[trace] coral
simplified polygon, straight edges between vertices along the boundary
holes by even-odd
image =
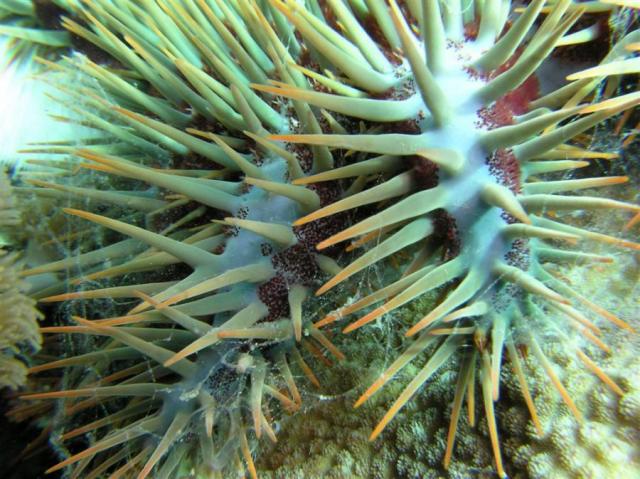
[[[45,145],[40,151],[69,154],[57,182],[30,180],[32,193],[68,216],[69,235],[55,235],[74,253],[24,272],[24,276],[57,273],[57,282],[35,294],[44,304],[61,303],[62,324],[43,328],[66,353],[62,359],[37,364],[30,373],[59,379],[57,388],[23,396],[28,401],[60,399],[65,423],[57,444],[72,451],[49,472],[73,466],[73,476],[99,477],[105,471],[167,478],[184,473],[205,477],[257,476],[251,448],[263,434],[274,440],[278,419],[302,407],[302,395],[293,371],[318,387],[333,359],[345,359],[329,326],[359,312],[343,330],[347,334],[387,316],[393,342],[403,351],[355,403],[383,415],[370,436],[373,441],[398,417],[413,409],[416,421],[394,424],[396,475],[409,478],[442,468],[463,476],[467,467],[487,467],[488,458],[460,419],[465,401],[474,424],[476,394],[484,414],[476,419],[491,448],[495,470],[505,476],[495,405],[500,395],[503,357],[508,355],[531,416],[538,417],[521,367],[533,357],[578,420],[582,414],[549,359],[549,343],[561,344],[616,394],[624,390],[589,357],[580,337],[609,352],[593,317],[601,317],[628,331],[631,327],[559,279],[556,264],[612,262],[576,242],[594,240],[637,251],[640,244],[561,222],[562,213],[601,210],[640,211],[633,203],[573,192],[627,183],[627,176],[577,177],[587,160],[617,156],[579,145],[589,129],[638,104],[639,94],[616,95],[617,79],[599,80],[624,72],[615,66],[630,56],[640,34],[633,31],[610,48],[599,69],[552,92],[541,93],[537,73],[557,46],[579,44],[592,37],[592,29],[576,26],[584,11],[570,1],[555,2],[538,23],[545,1],[535,0],[513,19],[509,2],[367,1],[152,1],[83,2],[61,25],[86,42],[75,55],[48,65],[76,83],[60,85],[61,96],[81,123],[102,132],[80,149],[64,144]],[[378,460],[357,461],[358,451],[340,450],[336,464],[314,465],[334,476],[386,468]],[[400,394],[387,410],[364,405],[386,385]],[[377,268],[381,273],[377,286],[357,286],[353,299],[346,281]],[[435,408],[432,397],[446,397],[451,408]],[[417,403],[409,401],[426,383],[429,390]],[[316,309],[328,314],[313,325]],[[467,463],[463,466],[452,461],[454,451]],[[518,421],[505,423],[508,431],[516,430]],[[337,244],[352,240],[343,254]]]
[[[415,374],[417,368],[410,368],[402,374],[399,381],[391,384],[388,391],[374,398],[355,413],[352,406],[362,383],[370,381],[386,367],[386,359],[397,348],[380,340],[381,336],[392,334],[387,330],[374,331],[369,328],[359,333],[357,340],[342,344],[341,348],[348,359],[333,368],[325,388],[334,394],[306,397],[303,409],[298,415],[282,419],[278,444],[267,445],[260,455],[256,465],[261,478],[332,478],[355,477],[365,479],[464,477],[493,477],[492,459],[486,427],[475,428],[463,423],[457,449],[457,459],[446,473],[441,463],[444,452],[457,366],[456,360],[446,365],[430,386],[402,411],[400,420],[389,425],[384,441],[369,441],[368,437],[377,420],[391,405],[395,396],[401,392],[403,382]],[[365,365],[362,361],[362,356],[372,359]],[[415,310],[407,308],[406,315],[410,316]]]
[[[17,252],[12,252],[0,247],[0,332],[0,388],[16,389],[26,383],[27,367],[22,359],[23,353],[36,351],[40,348],[41,340],[38,321],[42,317],[36,308],[36,302],[27,296],[28,284],[20,278],[19,273],[21,267]],[[16,207],[9,183],[4,172],[0,169],[0,233],[6,233],[9,228],[14,228],[20,224],[20,214]]]
[[[549,358],[562,366],[561,372],[563,381],[584,417],[581,422],[576,422],[555,391],[535,367],[528,369],[528,381],[532,386],[541,426],[540,432],[531,424],[525,428],[521,426],[527,415],[523,408],[514,407],[505,412],[501,419],[503,424],[517,423],[516,428],[505,427],[504,443],[506,452],[517,468],[526,471],[528,477],[575,478],[634,477],[640,474],[640,455],[636,446],[640,437],[638,399],[640,364],[638,360],[638,344],[634,337],[614,329],[605,333],[606,341],[616,353],[599,361],[602,368],[621,387],[623,394],[619,396],[608,395],[607,388],[584,369],[578,361],[552,343],[547,349]],[[622,302],[621,311],[632,316],[637,308],[632,299],[634,284],[614,275],[603,275],[610,278],[609,284],[602,285],[602,272],[594,272],[592,268],[578,267],[563,272],[568,281],[580,281],[591,298],[596,298],[604,304],[613,301]],[[518,388],[514,377],[509,377],[506,382],[507,396],[512,396]],[[637,259],[629,258],[620,266],[637,270]],[[615,292],[621,285],[625,290]],[[601,219],[595,224],[603,224]]]

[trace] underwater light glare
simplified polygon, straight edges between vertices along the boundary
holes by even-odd
[[[20,149],[34,143],[47,143],[64,140],[81,140],[89,130],[79,125],[60,121],[53,116],[67,116],[68,110],[59,103],[52,100],[48,95],[55,94],[50,84],[52,80],[52,73],[37,72],[37,63],[30,60],[18,63],[12,63],[0,69],[0,164],[19,165],[28,157],[19,153]],[[9,53],[6,42],[0,45],[0,65],[6,65]]]

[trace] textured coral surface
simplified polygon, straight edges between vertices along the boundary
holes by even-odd
[[[12,193],[9,182],[4,171],[0,168],[0,332],[0,390],[7,387],[15,390],[26,383],[27,367],[22,359],[27,355],[39,349],[41,341],[38,322],[41,317],[35,306],[35,301],[27,296],[29,285],[20,278],[19,273],[22,266],[19,261],[19,253],[6,248],[14,235],[11,230],[15,228],[21,224],[20,213]]]

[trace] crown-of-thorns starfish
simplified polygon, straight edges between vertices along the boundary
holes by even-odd
[[[248,432],[273,434],[271,408],[298,409],[302,398],[288,364],[293,361],[311,382],[319,384],[300,349],[326,364],[321,346],[339,359],[343,356],[320,328],[375,305],[344,329],[352,331],[437,288],[447,285],[446,296],[405,333],[416,338],[355,404],[361,405],[423,351],[431,356],[371,434],[374,439],[438,368],[458,353],[461,359],[444,464],[451,460],[458,421],[465,397],[473,424],[475,383],[479,381],[498,475],[504,476],[494,409],[505,347],[536,426],[540,428],[521,363],[520,346],[530,349],[577,418],[581,416],[544,353],[540,340],[559,340],[617,394],[622,390],[567,336],[576,333],[606,351],[590,313],[629,329],[625,322],[581,296],[544,266],[549,262],[610,262],[612,258],[575,250],[581,240],[599,241],[637,250],[640,245],[550,220],[547,211],[611,208],[638,213],[638,206],[604,198],[571,195],[576,190],[625,183],[626,177],[549,180],[543,175],[586,167],[586,159],[616,157],[570,145],[570,139],[640,102],[639,93],[613,97],[614,80],[599,103],[591,100],[603,75],[622,73],[640,35],[633,31],[610,50],[600,69],[540,97],[535,72],[556,47],[590,39],[589,31],[570,32],[585,9],[567,0],[544,9],[544,0],[534,0],[513,19],[509,1],[475,1],[313,0],[306,1],[164,0],[138,2],[101,0],[76,4],[64,27],[108,53],[108,63],[79,56],[48,64],[57,70],[80,70],[93,80],[60,90],[86,109],[72,105],[85,124],[109,134],[78,150],[63,143],[30,150],[76,155],[56,168],[122,177],[132,191],[113,191],[33,180],[35,194],[56,199],[76,198],[93,207],[107,204],[125,211],[122,221],[70,207],[63,211],[129,237],[117,243],[27,271],[26,275],[75,269],[71,284],[129,275],[182,263],[192,270],[183,278],[70,292],[62,282],[37,294],[46,302],[135,297],[142,302],[118,317],[89,319],[75,316],[76,325],[48,327],[43,332],[107,337],[98,350],[35,366],[31,372],[98,365],[71,389],[27,395],[29,399],[65,398],[68,416],[122,397],[124,406],[91,423],[66,431],[61,440],[105,430],[91,446],[51,468],[51,472],[74,464],[73,477],[95,478],[107,470],[117,475],[135,470],[137,477],[174,477],[186,465],[201,477],[221,477],[226,467],[256,477]],[[313,286],[320,295],[368,267],[404,249],[414,254],[398,279],[311,325],[303,304]],[[331,258],[332,246],[353,239],[347,250],[366,250],[344,269]],[[351,225],[341,213],[378,203],[381,210]],[[548,319],[550,311],[564,317],[566,325]],[[157,228],[153,222],[163,215],[172,221]],[[320,287],[322,275],[333,277]]]
[[[442,285],[450,285],[445,298],[405,333],[417,337],[355,404],[360,406],[426,349],[432,355],[373,431],[374,440],[404,405],[452,355],[463,350],[445,458],[445,468],[449,464],[465,392],[471,406],[476,375],[480,382],[498,474],[504,476],[493,403],[498,399],[502,350],[506,347],[536,427],[540,428],[517,351],[519,346],[528,346],[577,418],[582,418],[540,347],[538,338],[560,327],[545,310],[559,312],[573,330],[606,351],[608,347],[598,338],[599,328],[579,310],[586,308],[624,328],[629,325],[588,301],[545,269],[545,262],[609,262],[611,258],[544,245],[544,240],[562,241],[574,245],[585,238],[638,250],[639,245],[566,225],[545,217],[545,211],[611,208],[638,212],[636,205],[595,197],[570,195],[561,193],[627,182],[627,177],[612,177],[542,181],[540,174],[583,168],[585,159],[593,154],[568,145],[567,141],[606,119],[638,104],[640,95],[632,93],[587,106],[583,104],[603,77],[632,71],[627,57],[640,36],[632,32],[611,50],[600,66],[568,77],[577,81],[539,98],[534,73],[558,43],[568,44],[567,34],[584,11],[570,2],[556,2],[535,32],[528,36],[545,2],[533,1],[507,29],[500,2],[486,2],[477,16],[466,19],[458,2],[443,3],[427,1],[410,11],[418,21],[423,42],[416,38],[402,10],[391,0],[389,12],[380,11],[390,28],[385,38],[401,47],[405,61],[396,69],[370,61],[344,72],[352,83],[371,94],[386,90],[394,74],[410,78],[415,91],[401,99],[384,100],[304,90],[286,85],[253,87],[373,123],[415,121],[415,133],[272,135],[271,139],[385,155],[294,181],[297,185],[365,175],[388,176],[385,180],[295,221],[296,226],[367,204],[393,201],[379,212],[319,243],[319,250],[359,237],[356,247],[378,242],[316,291],[320,295],[360,271],[418,242],[423,244],[417,257],[398,280],[327,316],[315,325],[322,327],[378,303],[376,307],[350,323],[343,331],[349,333]],[[279,2],[280,8],[308,41],[329,57],[332,47],[305,24],[309,12],[293,2]],[[424,189],[408,157],[422,157],[438,165],[438,185]],[[428,241],[438,230],[441,209],[446,212],[454,226],[457,245],[439,244]],[[567,348],[618,394],[622,391],[587,355],[567,340]],[[372,41],[359,37],[369,53],[377,51]],[[437,260],[438,250],[444,250],[445,261]],[[559,330],[558,341],[567,337]]]

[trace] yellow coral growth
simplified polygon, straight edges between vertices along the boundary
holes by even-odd
[[[25,346],[34,350],[39,349],[41,340],[38,328],[38,319],[42,318],[35,306],[35,301],[24,294],[28,288],[25,282],[20,280],[18,273],[20,268],[17,262],[18,254],[0,248],[0,388],[7,387],[15,389],[25,383],[27,371],[26,365],[16,357],[21,351],[21,347]],[[15,206],[9,185],[4,173],[0,172],[0,228],[19,224],[20,216]]]

